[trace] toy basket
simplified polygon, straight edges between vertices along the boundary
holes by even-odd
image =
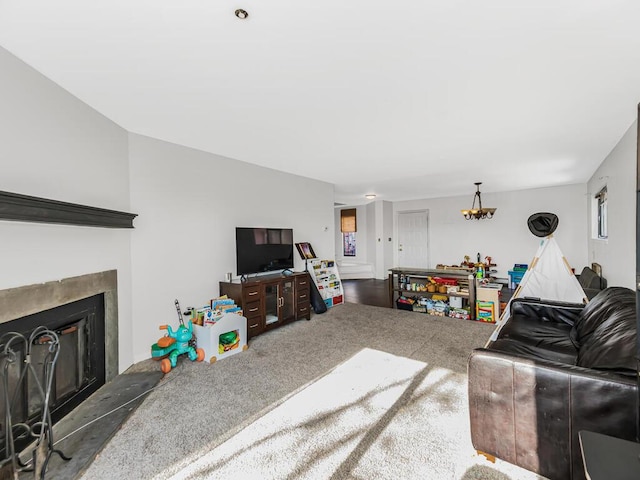
[[[402,310],[413,311],[413,307],[414,303],[413,302],[401,301],[401,299],[397,299],[396,302],[397,309]]]

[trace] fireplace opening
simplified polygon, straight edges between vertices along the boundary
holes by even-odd
[[[87,398],[105,383],[105,345],[104,294],[99,294],[84,299],[14,320],[0,324],[0,346],[3,342],[1,337],[8,332],[18,332],[28,339],[31,332],[39,326],[44,326],[58,334],[60,348],[53,378],[50,404],[52,420],[54,424]],[[43,400],[32,374],[29,370],[24,381],[19,383],[20,374],[24,366],[25,353],[23,344],[18,341],[14,350],[18,359],[0,372],[0,381],[6,372],[8,380],[8,392],[13,400],[11,404],[11,423],[15,424],[20,422],[32,425],[38,421]],[[48,351],[48,343],[39,344],[37,340],[31,348],[31,361],[42,384],[44,377],[44,366]],[[0,464],[7,451],[6,446],[5,420],[6,408],[3,394],[0,398]],[[22,434],[15,442],[17,452],[25,447],[33,440]],[[0,364],[4,364],[0,349]]]

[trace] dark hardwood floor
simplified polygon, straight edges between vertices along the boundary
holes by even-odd
[[[365,279],[358,279],[356,280],[342,280],[344,292],[346,302],[391,308],[389,297],[389,280]]]

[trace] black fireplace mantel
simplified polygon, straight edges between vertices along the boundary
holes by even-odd
[[[133,221],[137,214],[130,213],[94,207],[8,192],[0,191],[0,220],[6,220],[74,225],[113,228],[133,228]]]

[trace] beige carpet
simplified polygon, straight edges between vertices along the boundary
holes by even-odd
[[[247,351],[211,365],[183,361],[145,401],[102,452],[83,477],[88,480],[107,478],[166,479],[461,479],[532,479],[540,477],[503,462],[491,463],[476,455],[470,443],[466,383],[466,358],[473,347],[482,346],[493,330],[491,325],[346,303],[308,321],[300,321],[253,339]]]

